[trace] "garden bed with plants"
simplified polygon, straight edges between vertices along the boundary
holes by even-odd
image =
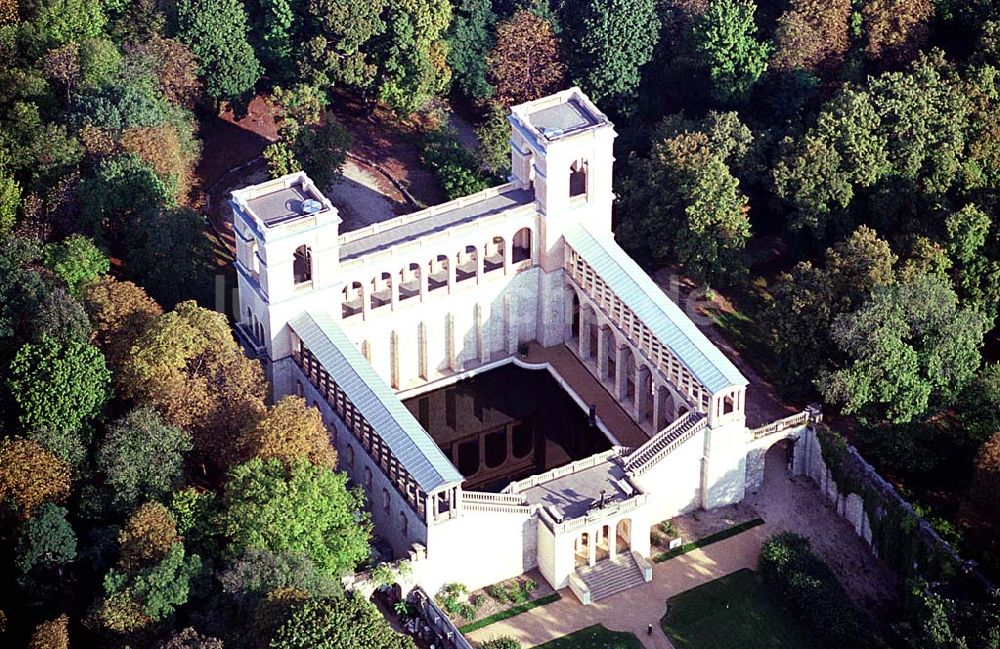
[[[436,602],[452,619],[455,624],[462,632],[466,633],[528,610],[560,599],[560,595],[554,591],[537,571],[532,571],[521,576],[491,585],[471,593],[461,584],[453,583],[444,585],[435,596]]]

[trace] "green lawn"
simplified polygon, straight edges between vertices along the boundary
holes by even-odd
[[[661,621],[661,626],[677,649],[801,649],[821,645],[764,584],[757,574],[749,570],[742,570],[678,595],[668,601],[668,612]]]
[[[536,649],[641,649],[642,645],[638,639],[630,633],[610,631],[602,625],[594,625],[580,630],[552,641],[537,646]]]

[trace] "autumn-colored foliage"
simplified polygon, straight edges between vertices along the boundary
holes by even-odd
[[[927,41],[930,32],[929,22],[934,12],[934,3],[930,0],[870,0],[863,9],[864,24],[867,35],[866,53],[871,59],[878,60],[886,59],[891,62],[907,62],[914,58],[922,45]]]
[[[83,302],[93,328],[93,341],[104,352],[109,367],[113,370],[116,381],[133,345],[152,320],[162,314],[162,309],[140,286],[128,281],[118,281],[110,276],[104,276],[84,287],[82,292]]]
[[[229,466],[234,459],[234,437],[264,414],[265,381],[259,363],[246,357],[234,338],[224,315],[198,306],[194,301],[177,304],[177,308],[154,319],[132,348],[122,372],[126,379],[123,386],[128,395],[161,411],[169,422],[192,432],[195,448],[218,466]]]
[[[187,46],[173,39],[156,36],[149,40],[126,45],[125,51],[134,64],[155,74],[159,88],[164,97],[173,103],[192,109],[201,93],[202,86],[197,74],[197,63],[193,54]]]
[[[0,0],[0,26],[12,23],[17,21],[19,14],[19,4],[18,0]]]
[[[487,58],[490,81],[496,88],[495,100],[506,106],[518,104],[558,91],[565,83],[566,67],[560,58],[560,42],[548,21],[527,10],[518,10],[508,19],[498,24],[496,38],[497,44]]]
[[[967,507],[966,516],[974,523],[973,527],[979,530],[985,531],[985,536],[995,539],[1000,527],[1000,432],[993,435],[980,449],[975,460],[974,470]]]
[[[244,459],[259,457],[263,459],[279,459],[288,467],[296,461],[304,458],[317,465],[333,468],[336,463],[336,454],[330,443],[328,434],[318,409],[307,405],[302,398],[297,396],[286,396],[270,409],[264,417],[244,433],[242,440]]]
[[[133,153],[151,165],[162,178],[170,179],[176,189],[176,197],[178,204],[183,204],[190,189],[193,175],[195,158],[185,153],[177,130],[172,124],[162,124],[157,126],[126,129],[121,136],[121,148],[128,153]]]
[[[120,550],[119,564],[124,571],[133,572],[141,568],[155,563],[163,559],[173,544],[179,540],[175,521],[169,510],[160,503],[154,501],[141,505],[127,521],[118,538]]]
[[[62,502],[69,494],[71,484],[69,467],[34,441],[23,439],[6,439],[0,442],[0,501],[15,512],[22,519],[28,518],[36,507],[44,502]]]
[[[771,65],[776,69],[788,71],[798,68],[802,68],[820,72],[836,69],[843,61],[844,55],[850,45],[849,22],[851,11],[851,0],[793,0],[789,9],[779,17],[775,33],[776,49]]]
[[[68,649],[69,645],[68,626],[69,619],[67,615],[63,614],[57,618],[43,622],[37,626],[28,644],[28,649]]]

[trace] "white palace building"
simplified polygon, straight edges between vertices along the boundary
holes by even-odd
[[[338,211],[303,172],[232,192],[241,320],[236,327],[244,343],[263,360],[276,399],[296,392],[320,409],[337,448],[340,466],[367,494],[376,533],[390,545],[396,558],[411,559],[414,582],[433,594],[444,583],[461,582],[471,590],[538,569],[555,589],[569,586],[585,604],[650,578],[650,526],[680,513],[738,502],[763,479],[763,453],[773,440],[771,434],[806,423],[805,413],[751,432],[744,414],[747,380],[615,242],[611,229],[614,126],[578,88],[513,107],[510,117],[512,174],[509,183],[440,205],[341,234]],[[609,406],[600,404],[587,416],[607,437],[607,450],[508,483],[492,491],[471,489],[452,448],[438,443],[403,401],[510,362],[551,372],[587,413],[591,403],[574,392],[574,381],[540,358],[567,357],[640,435],[626,438],[609,423]],[[516,425],[498,430],[501,451],[517,454]]]

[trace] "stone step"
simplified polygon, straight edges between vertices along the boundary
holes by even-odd
[[[577,570],[578,574],[590,590],[591,594],[591,603],[600,600],[632,587],[645,583],[643,575],[641,570],[630,553],[626,552],[612,559],[605,560],[597,563],[593,566],[582,567]]]

